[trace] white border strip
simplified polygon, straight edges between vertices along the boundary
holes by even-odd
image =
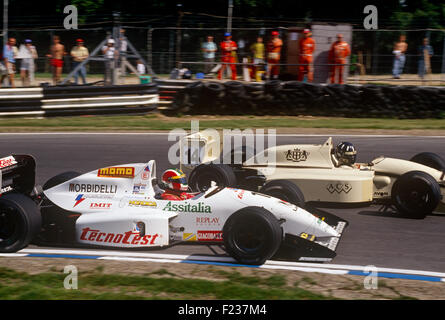
[[[166,254],[162,254],[142,252],[128,252],[109,250],[111,251],[101,250],[77,250],[55,249],[23,249],[14,255],[22,257],[28,254],[68,255],[82,255],[101,256],[97,259],[104,260],[129,261],[164,262],[178,263],[185,261],[213,262],[228,263],[238,263],[233,258],[224,256],[220,257],[216,256],[194,255]],[[319,272],[337,274],[346,274],[350,271],[359,271],[366,272],[366,266],[327,264],[299,262],[293,262],[269,260],[264,264],[258,268],[271,269],[292,270],[310,272]],[[376,267],[376,272],[381,273],[393,273],[409,275],[414,275],[443,278],[445,279],[445,273],[405,269],[389,268],[382,268]],[[7,256],[11,257],[13,254],[5,254],[0,256]]]

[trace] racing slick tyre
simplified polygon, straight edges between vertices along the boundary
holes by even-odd
[[[57,185],[65,182],[81,175],[82,174],[74,171],[67,171],[69,172],[64,172],[53,177],[46,181],[44,185],[43,186],[43,190],[46,190],[51,188]]]
[[[409,160],[433,168],[441,171],[445,171],[445,160],[438,155],[434,153],[428,152],[423,152],[416,155]]]
[[[304,196],[302,192],[298,186],[291,182],[287,180],[274,180],[269,182],[268,182],[260,189],[260,193],[266,194],[288,202],[296,205],[301,208],[304,208],[305,202]]]
[[[226,252],[231,256],[241,263],[252,265],[260,265],[273,256],[278,250],[282,241],[282,230],[278,220],[270,212],[263,208],[259,207],[246,207],[236,212],[229,217],[223,228],[223,240]]]
[[[28,245],[41,229],[41,216],[38,208],[35,202],[30,198],[22,194],[13,193],[3,195],[0,198],[0,252],[7,253],[17,252]]]
[[[192,171],[189,178],[189,185],[192,190],[197,192],[206,190],[210,187],[212,182],[215,182],[219,186],[228,187],[232,187],[236,186],[237,180],[235,175],[231,167],[227,165],[223,164],[201,164]]]
[[[221,155],[220,162],[223,163],[227,163],[230,159],[230,164],[233,165],[242,165],[246,160],[250,159],[255,156],[255,152],[254,148],[243,145],[243,146],[237,148],[233,148],[230,152],[225,155]]]
[[[397,179],[392,187],[391,196],[394,204],[401,214],[409,218],[418,219],[423,219],[428,214],[432,213],[439,203],[441,196],[440,186],[432,176],[422,171],[411,171],[404,174]]]

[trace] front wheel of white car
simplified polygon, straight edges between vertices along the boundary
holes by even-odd
[[[304,208],[305,204],[305,199],[303,194],[299,187],[293,183],[287,180],[273,180],[268,182],[260,189],[260,193],[262,193],[296,205],[299,207]]]
[[[440,187],[435,179],[430,175],[424,172],[418,171],[411,171],[404,174],[397,179],[394,184],[391,191],[393,203],[399,211],[399,212],[407,217],[417,219],[423,219],[428,214],[432,213],[439,203],[441,196]]]
[[[223,230],[223,235],[224,245],[227,253],[233,257],[239,262],[243,264],[254,265],[260,265],[273,256],[278,250],[281,244],[282,238],[282,230],[278,220],[266,209],[259,207],[247,207],[238,211],[231,215],[225,224]]]
[[[208,190],[213,182],[218,186],[225,187],[232,187],[236,186],[237,180],[235,175],[231,167],[225,164],[201,164],[192,171],[189,178],[189,185],[192,191],[200,192]]]

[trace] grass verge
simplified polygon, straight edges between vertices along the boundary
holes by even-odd
[[[181,278],[171,274],[164,269],[160,269],[145,275],[134,275],[104,274],[100,268],[90,272],[83,272],[79,274],[77,290],[68,290],[63,287],[64,279],[67,275],[60,271],[54,270],[45,273],[31,274],[16,271],[0,266],[0,299],[7,300],[45,300],[62,299],[66,300],[79,299],[88,300],[92,299],[96,300],[157,299],[165,300],[170,299],[234,299],[238,300],[249,299],[267,300],[284,299],[292,300],[297,299],[333,299],[300,288],[296,285],[287,285],[286,278],[280,275],[274,275],[264,278],[253,276],[245,276],[235,272],[221,272],[218,281]]]
[[[171,130],[177,128],[190,129],[190,120],[199,120],[200,129],[211,128],[220,129],[224,128],[231,129],[262,128],[318,128],[339,129],[404,130],[445,130],[445,119],[390,119],[368,118],[345,118],[323,117],[309,117],[265,116],[261,117],[247,116],[207,116],[193,117],[189,116],[177,117],[168,117],[158,114],[150,114],[142,116],[91,116],[63,117],[36,119],[16,118],[0,119],[0,132],[28,132],[51,131],[86,131],[90,132],[99,131],[158,131]]]

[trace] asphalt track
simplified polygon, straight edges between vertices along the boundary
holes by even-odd
[[[378,205],[364,208],[346,209],[326,209],[350,222],[337,249],[337,257],[331,262],[337,264],[364,265],[373,265],[378,267],[416,269],[441,272],[445,272],[445,215],[432,215],[423,220],[413,220],[401,218],[392,213],[380,213]],[[156,160],[158,175],[165,169],[171,167],[167,158],[168,149],[175,142],[167,141],[167,134],[34,134],[0,134],[0,148],[2,156],[14,153],[32,154],[37,159],[37,183],[42,184],[49,178],[61,172],[73,170],[81,172],[87,172],[104,166],[137,162],[146,162],[152,159]],[[354,143],[358,151],[358,162],[367,162],[380,155],[408,159],[417,153],[425,151],[435,152],[445,158],[445,137],[381,136],[334,136],[334,144],[345,140]],[[328,136],[277,136],[277,144],[323,143]],[[155,252],[177,254],[198,254],[211,253],[207,246],[185,245],[160,250]]]

